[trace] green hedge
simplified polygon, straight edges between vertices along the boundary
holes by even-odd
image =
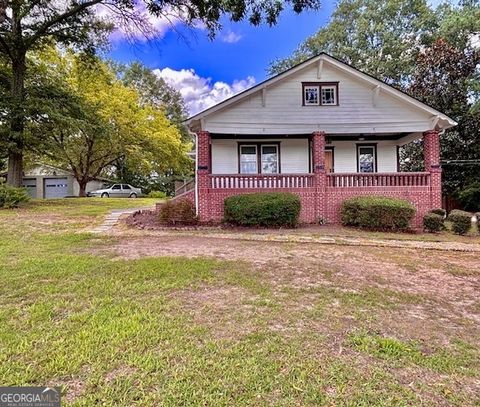
[[[416,211],[413,205],[406,201],[400,199],[378,196],[363,196],[345,200],[342,204],[341,209],[341,221],[343,225],[363,228],[375,230],[404,230],[409,228],[412,219]]]
[[[472,215],[467,212],[459,210],[452,210],[449,214],[447,220],[452,223],[452,231],[457,234],[463,235],[468,233],[470,231],[472,224]]]
[[[26,188],[22,187],[13,187],[7,184],[1,183],[0,186],[0,208],[13,208],[18,207],[20,203],[29,201],[30,199]]]
[[[150,191],[147,196],[149,198],[165,199],[167,198],[167,194],[165,192],[161,191]]]
[[[425,214],[423,220],[424,230],[428,232],[438,232],[444,229],[444,218],[443,216],[438,214],[432,211]]]
[[[442,216],[444,219],[446,216],[446,210],[442,208],[436,208],[431,210],[430,209],[429,213],[433,213]]]
[[[295,227],[298,223],[301,206],[300,199],[298,195],[290,193],[255,193],[253,194],[237,195],[225,199],[224,204],[224,220],[229,223],[244,226],[269,226],[278,227],[282,226],[291,227]]]

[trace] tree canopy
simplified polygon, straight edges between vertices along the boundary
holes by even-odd
[[[122,83],[108,64],[94,57],[68,52],[64,56],[53,50],[41,54],[38,59],[39,70],[45,70],[63,94],[53,100],[61,102],[40,122],[27,121],[26,133],[41,141],[36,144],[34,152],[41,157],[49,157],[50,162],[71,169],[83,193],[87,182],[101,175],[113,175],[120,162],[139,174],[163,173],[169,171],[183,172],[189,169],[186,154],[190,146],[182,141],[178,129],[166,117],[163,111],[153,105],[141,102],[141,98],[136,90]]]
[[[187,117],[187,110],[180,92],[170,86],[160,77],[139,62],[135,62],[129,65],[117,66],[118,71],[121,79],[124,84],[137,90],[142,104],[153,106],[164,111],[165,115],[179,130],[184,141],[191,141],[191,138],[186,127],[183,122]]]
[[[91,52],[101,43],[106,41],[108,32],[115,27],[122,26],[126,32],[140,31],[146,35],[154,31],[145,14],[141,12],[142,8],[152,15],[169,19],[173,17],[191,26],[200,23],[213,35],[220,26],[220,18],[226,14],[233,21],[247,20],[256,25],[265,22],[271,25],[276,23],[281,12],[289,3],[295,12],[300,12],[306,8],[319,8],[319,0],[262,1],[258,0],[213,1],[197,0],[190,1],[176,0],[86,0],[82,1],[72,0],[59,1],[41,0],[0,0],[0,56],[6,60],[10,70],[9,91],[10,97],[8,117],[9,129],[8,133],[3,135],[8,154],[8,182],[14,185],[22,185],[23,154],[28,142],[25,138],[25,81],[29,74],[27,67],[27,53],[54,43],[80,48]]]
[[[327,26],[321,29],[315,34],[304,41],[293,53],[290,57],[274,61],[269,68],[270,74],[276,74],[288,68],[322,52],[326,52],[380,79],[392,84],[401,84],[412,71],[415,59],[422,43],[430,37],[436,24],[433,11],[429,8],[425,0],[386,0],[381,2],[374,0],[342,0],[338,4]]]

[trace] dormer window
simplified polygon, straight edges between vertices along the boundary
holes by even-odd
[[[303,106],[338,106],[338,82],[302,82],[303,96]]]

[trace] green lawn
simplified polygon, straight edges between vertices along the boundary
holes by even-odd
[[[409,326],[387,330],[385,326],[396,327],[396,316],[418,307],[445,309],[451,298],[439,299],[373,286],[352,290],[335,279],[337,269],[325,262],[312,263],[309,277],[329,284],[289,284],[290,273],[255,266],[247,261],[229,261],[212,258],[158,257],[123,259],[99,248],[107,248],[123,237],[104,237],[83,232],[84,228],[98,224],[110,209],[153,205],[156,200],[67,199],[32,202],[22,209],[0,211],[0,275],[2,286],[0,297],[0,384],[5,385],[61,385],[65,405],[86,406],[168,406],[191,405],[199,406],[436,405],[474,405],[479,402],[480,359],[478,326],[471,321],[461,321],[452,329],[443,326],[439,315],[440,334],[427,323],[424,329],[432,329],[430,342]],[[389,252],[370,249],[362,256],[382,258]],[[355,249],[341,248],[348,259]],[[478,284],[479,274],[475,274],[470,283]],[[400,268],[404,260],[391,257]],[[480,313],[479,302],[473,306]]]

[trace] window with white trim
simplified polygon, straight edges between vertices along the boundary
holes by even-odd
[[[377,167],[376,158],[376,145],[357,145],[357,162],[358,172],[363,173],[371,173],[376,172],[376,165]]]
[[[265,174],[274,174],[278,173],[278,145],[261,145],[261,172]]]
[[[269,143],[262,144],[259,143],[255,144],[243,144],[239,145],[239,174],[256,174],[260,173],[265,174],[277,174],[280,172],[279,151],[279,144],[267,144]]]
[[[336,99],[337,99],[336,95],[336,91],[337,87],[335,86],[322,86],[321,89],[321,104],[324,105],[335,105],[337,104]]]
[[[338,106],[338,82],[303,82],[302,85],[303,98],[302,102],[304,106]]]
[[[241,145],[240,148],[240,174],[254,174],[258,173],[257,145]]]
[[[304,104],[307,105],[319,105],[320,103],[319,95],[320,91],[320,87],[318,86],[305,86],[304,89]]]

